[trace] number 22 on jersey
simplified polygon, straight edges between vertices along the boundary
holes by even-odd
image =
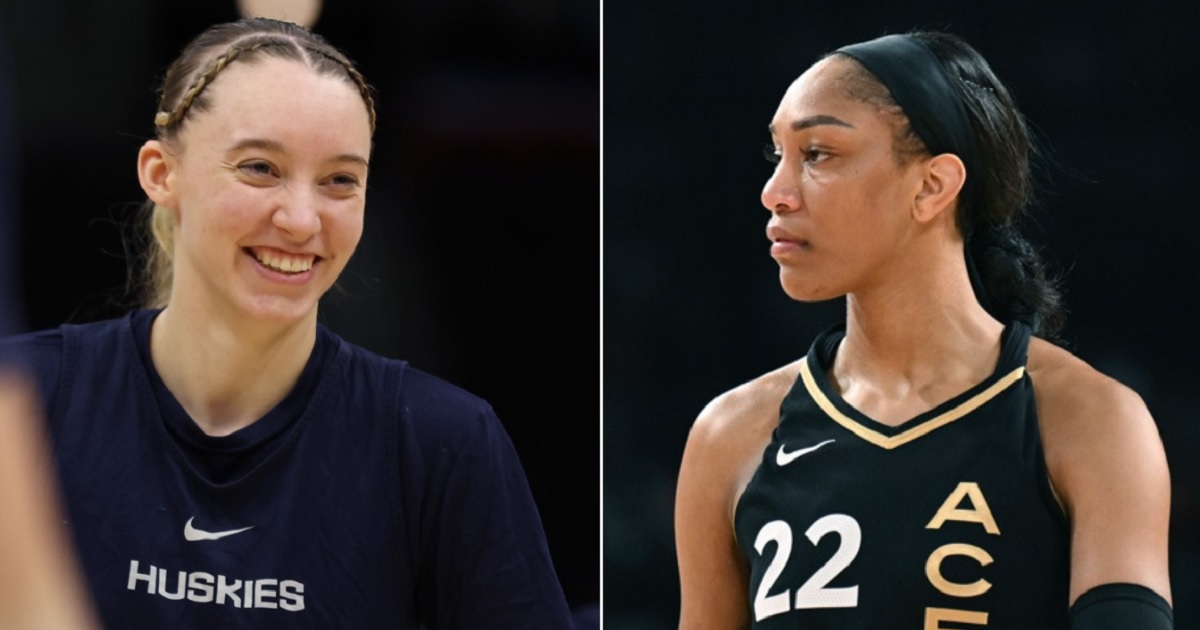
[[[858,606],[859,586],[829,587],[830,583],[853,562],[862,544],[861,526],[851,515],[834,513],[820,517],[807,528],[804,534],[815,547],[827,534],[836,533],[840,540],[838,548],[831,557],[796,590],[794,600],[787,589],[772,594],[773,588],[791,556],[793,544],[792,527],[784,520],[769,521],[760,529],[755,541],[755,548],[761,556],[769,543],[775,543],[775,553],[768,565],[755,596],[753,605],[756,622],[792,610],[823,608],[853,608]],[[979,486],[973,482],[960,482],[947,498],[927,525],[925,529],[940,529],[946,521],[977,523],[989,534],[1000,536],[1000,530]],[[962,598],[979,596],[991,589],[991,583],[982,578],[970,583],[951,582],[942,575],[941,564],[947,557],[957,555],[972,558],[982,566],[991,564],[993,559],[987,551],[977,546],[963,543],[949,543],[934,549],[926,562],[925,571],[930,584],[946,595]],[[987,625],[988,614],[984,612],[928,607],[925,616],[925,630],[939,630],[941,621]],[[960,507],[965,499],[970,507]]]

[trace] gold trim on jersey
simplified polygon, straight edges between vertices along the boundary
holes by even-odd
[[[1025,372],[1024,366],[1020,366],[1004,376],[987,388],[955,407],[912,428],[893,436],[888,436],[868,428],[840,411],[818,386],[810,370],[807,359],[801,363],[801,377],[808,392],[816,404],[834,421],[863,439],[885,449],[890,450],[919,438],[970,413],[990,400],[1021,379]]]

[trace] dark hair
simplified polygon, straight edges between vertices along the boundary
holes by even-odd
[[[251,62],[267,56],[296,61],[305,64],[319,74],[343,78],[359,90],[366,106],[372,132],[375,128],[376,116],[373,90],[348,56],[330,44],[321,36],[298,24],[264,17],[250,17],[209,27],[189,42],[167,69],[159,90],[159,106],[154,122],[158,139],[168,145],[174,144],[189,117],[211,107],[204,91],[222,71],[235,61]],[[141,285],[135,290],[143,307],[163,307],[169,302],[173,271],[173,218],[170,212],[148,201],[143,205],[142,262],[142,278],[134,281]]]
[[[978,296],[991,315],[1004,322],[1025,321],[1042,337],[1057,338],[1066,322],[1058,278],[1052,276],[1036,248],[1021,233],[1018,225],[1036,200],[1030,161],[1039,154],[1023,116],[1006,86],[996,77],[986,59],[962,38],[945,32],[923,30],[907,33],[926,46],[942,66],[965,105],[978,144],[981,172],[970,174],[959,196],[956,223],[967,244],[967,255],[977,271],[983,294]],[[898,160],[904,162],[915,154],[928,154],[928,150],[884,85],[856,61],[847,82],[851,96],[892,112],[904,119],[894,140]]]

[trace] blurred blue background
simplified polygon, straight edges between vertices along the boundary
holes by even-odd
[[[1196,200],[1200,112],[1200,4],[1068,2],[813,2],[775,0],[685,3],[609,0],[604,3],[603,456],[603,577],[605,628],[628,630],[677,627],[678,597],[672,518],[676,474],[689,426],[705,403],[721,392],[803,355],[815,334],[843,316],[843,303],[796,304],[783,295],[764,232],[768,215],[758,198],[772,167],[762,157],[767,125],[786,87],[821,54],[842,45],[916,27],[947,28],[974,44],[1013,91],[1036,135],[1057,166],[1042,173],[1041,202],[1026,233],[1066,281],[1067,345],[1074,353],[1140,392],[1158,422],[1173,475],[1171,567],[1178,628],[1200,628],[1200,459],[1193,455],[1200,444],[1200,333],[1196,273],[1200,268],[1200,205]]]
[[[507,428],[526,468],[570,605],[589,616],[600,598],[600,431],[599,402],[600,6],[594,0],[445,0],[439,1],[329,0],[312,27],[350,55],[377,90],[378,119],[363,241],[340,284],[322,304],[322,319],[350,340],[448,379],[490,400]],[[0,115],[12,115],[17,137],[0,137],[6,203],[0,205],[1,331],[12,332],[104,318],[123,312],[127,261],[122,239],[143,196],[136,177],[136,154],[143,141],[152,137],[158,80],[181,47],[208,25],[242,16],[236,0],[5,0],[0,5],[0,70],[12,80],[0,89]]]

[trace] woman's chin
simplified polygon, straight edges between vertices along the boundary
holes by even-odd
[[[242,300],[244,312],[247,318],[257,321],[284,324],[299,322],[313,315],[317,309],[318,299],[307,296],[260,295],[247,296]]]
[[[841,297],[844,293],[833,289],[829,286],[814,282],[810,279],[799,279],[784,271],[780,277],[781,286],[786,295],[793,300],[801,302],[821,302]]]

